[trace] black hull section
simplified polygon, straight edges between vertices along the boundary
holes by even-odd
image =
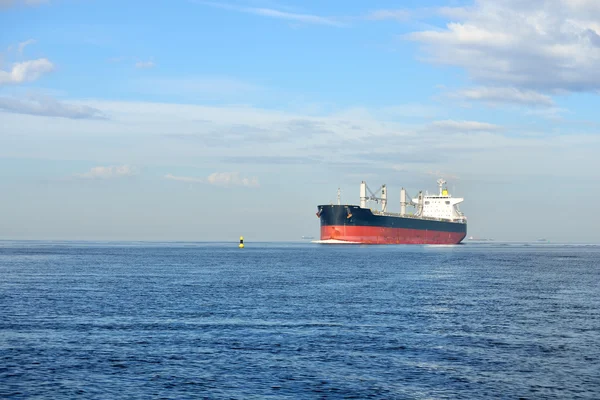
[[[462,223],[395,216],[388,216],[374,215],[371,210],[352,205],[319,205],[321,226],[364,226],[390,228],[396,228],[416,230],[423,230],[444,232],[463,233],[466,235],[467,223]]]

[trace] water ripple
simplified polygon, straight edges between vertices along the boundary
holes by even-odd
[[[229,244],[91,244],[3,242],[0,251],[0,398],[21,399],[38,398],[237,398],[242,399],[357,398],[465,399],[492,398],[593,399],[600,397],[600,291],[600,246],[528,246],[494,245],[439,248],[412,246],[323,247],[308,245],[252,245],[242,251]]]

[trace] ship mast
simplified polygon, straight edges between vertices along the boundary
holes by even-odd
[[[437,180],[437,181],[439,188],[439,196],[442,196],[443,194],[443,185],[447,183],[446,182],[444,179],[441,178]]]
[[[337,193],[337,204],[340,205],[341,205],[341,190],[342,189],[338,188]]]
[[[406,199],[406,191],[404,187],[402,187],[401,190],[400,200],[401,210],[400,214],[403,216],[406,214],[406,208],[407,204]]]

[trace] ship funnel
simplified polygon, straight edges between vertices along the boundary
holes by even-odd
[[[443,178],[441,178],[437,180],[437,181],[439,188],[439,195],[442,196],[443,196],[443,185],[447,183],[446,182]]]

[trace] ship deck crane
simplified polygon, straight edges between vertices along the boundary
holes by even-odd
[[[382,206],[381,212],[383,213],[387,212],[387,186],[384,184],[374,192],[369,188],[365,181],[361,182],[360,197],[360,208],[367,208],[367,201],[373,201],[377,203],[381,202]],[[408,194],[403,187],[401,190],[401,215],[406,215],[406,206],[416,207],[417,209],[416,215],[420,215],[422,208],[423,195],[422,191],[419,192],[416,203],[413,197]],[[376,195],[380,193],[382,194],[380,196]]]
[[[366,208],[367,201],[374,201],[378,204],[381,200],[382,212],[386,212],[387,208],[387,189],[385,183],[374,192],[369,188],[365,181],[361,181],[360,198],[360,204],[361,208]],[[381,193],[381,197],[376,196],[375,193]],[[366,195],[368,190],[369,196]]]

